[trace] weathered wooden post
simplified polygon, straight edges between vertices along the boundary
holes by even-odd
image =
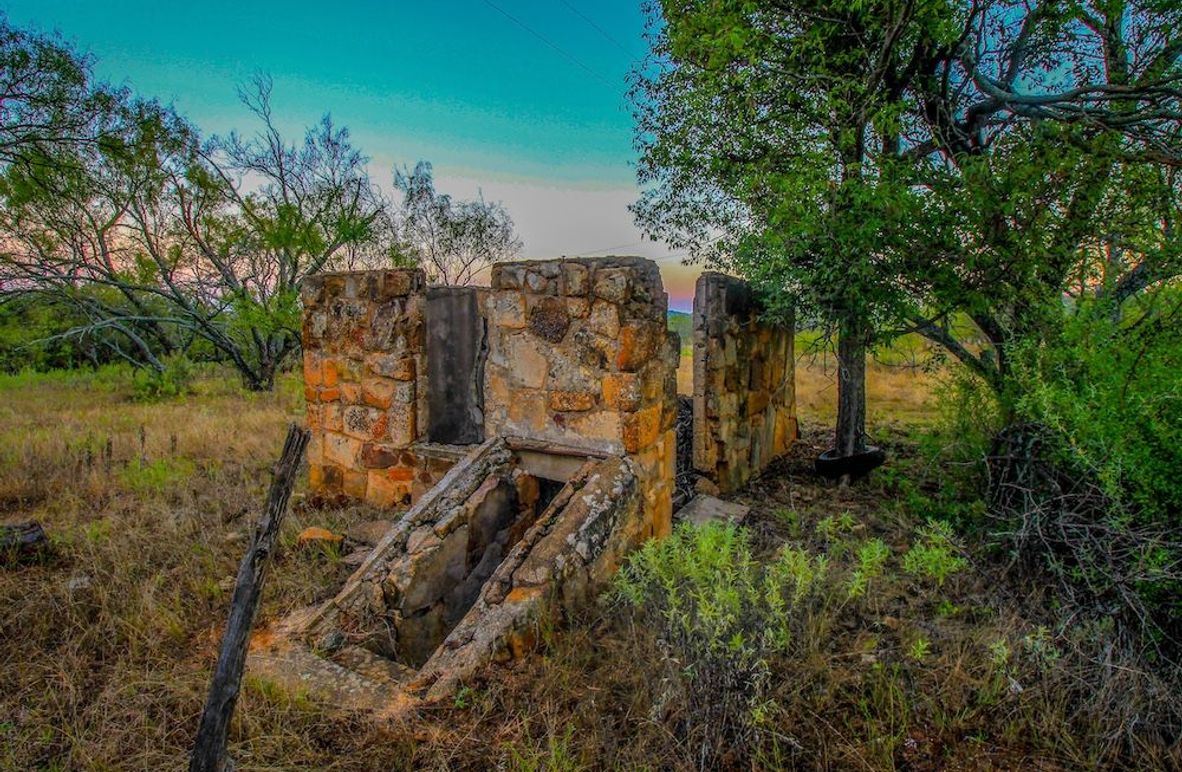
[[[292,424],[289,429],[281,457],[275,466],[273,479],[263,516],[256,527],[252,542],[239,568],[226,629],[224,633],[215,671],[190,761],[190,772],[222,772],[228,767],[225,752],[228,729],[239,692],[250,634],[259,603],[267,563],[271,555],[304,452],[310,438],[309,430]]]

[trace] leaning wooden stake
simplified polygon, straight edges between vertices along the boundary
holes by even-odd
[[[228,729],[239,692],[249,638],[260,598],[267,563],[272,552],[302,458],[310,437],[310,432],[293,424],[289,429],[281,458],[276,465],[264,515],[257,525],[252,542],[240,566],[232,600],[229,617],[212,682],[190,761],[190,772],[223,772],[227,767],[225,751]]]

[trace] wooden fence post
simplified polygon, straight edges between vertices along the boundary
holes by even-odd
[[[292,424],[289,428],[282,454],[274,469],[274,474],[264,514],[257,526],[250,546],[239,568],[226,629],[224,633],[215,671],[190,760],[190,772],[224,772],[228,767],[225,753],[228,729],[239,692],[250,634],[259,603],[267,563],[274,549],[276,539],[310,435],[308,430]]]

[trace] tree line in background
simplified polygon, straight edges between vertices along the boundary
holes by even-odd
[[[865,361],[867,352],[907,332],[918,333],[965,367],[956,446],[973,438],[980,487],[1003,545],[1059,578],[1065,591],[1101,614],[1132,620],[1159,652],[1182,642],[1182,491],[1174,475],[1182,465],[1182,241],[1178,232],[1182,187],[1182,5],[1163,0],[775,0],[649,1],[651,57],[635,70],[634,101],[643,196],[633,209],[647,232],[756,284],[776,314],[790,311],[833,334],[838,352],[839,407],[834,445],[845,457],[865,452]]]
[[[296,142],[280,133],[272,108],[272,82],[260,76],[239,92],[257,127],[249,133],[208,138],[170,107],[95,80],[91,61],[55,37],[21,30],[0,19],[0,365],[5,368],[74,366],[122,361],[163,374],[174,357],[230,363],[250,389],[267,390],[300,346],[299,281],[313,272],[419,265],[435,283],[466,283],[491,262],[515,256],[522,246],[507,211],[497,202],[456,200],[436,190],[429,162],[393,173],[398,199],[392,202],[369,176],[366,157],[351,144],[349,133],[326,115]]]

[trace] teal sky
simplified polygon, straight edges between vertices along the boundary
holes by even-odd
[[[13,24],[58,32],[80,49],[94,54],[99,77],[171,103],[208,134],[251,129],[250,117],[237,100],[236,87],[258,72],[274,78],[273,106],[280,126],[294,138],[326,112],[350,129],[355,144],[370,158],[373,178],[388,189],[392,167],[424,159],[434,163],[438,189],[466,198],[482,190],[486,198],[502,201],[516,220],[528,258],[612,252],[660,257],[675,307],[685,307],[685,278],[664,244],[644,243],[625,207],[636,198],[632,121],[626,102],[627,72],[646,50],[640,0],[454,0],[450,2],[327,3],[206,0],[200,3],[126,1],[18,0],[5,6]]]
[[[100,76],[172,102],[207,132],[224,132],[245,122],[234,88],[256,72],[267,72],[276,80],[275,112],[296,130],[328,112],[353,131],[356,140],[377,163],[426,158],[447,169],[515,179],[530,177],[587,185],[631,185],[631,119],[625,106],[626,75],[635,57],[644,53],[643,18],[637,2],[496,0],[495,4],[566,53],[559,52],[482,0],[345,4],[297,2],[271,3],[214,0],[200,3],[39,0],[7,4],[12,22],[58,31],[81,48],[95,53]]]
[[[641,0],[468,0],[350,4],[208,0],[203,2],[136,1],[16,0],[4,5],[13,24],[60,32],[72,44],[95,55],[98,77],[170,103],[208,134],[252,129],[251,118],[239,102],[235,88],[259,72],[274,78],[273,108],[281,129],[294,138],[326,112],[350,130],[354,142],[370,159],[373,179],[389,189],[392,167],[428,160],[435,165],[436,188],[461,197],[482,194],[505,203],[525,242],[525,258],[601,253],[640,254],[660,260],[673,307],[688,307],[690,273],[664,245],[644,241],[626,208],[637,197],[631,117],[625,97],[628,72],[646,50]]]

